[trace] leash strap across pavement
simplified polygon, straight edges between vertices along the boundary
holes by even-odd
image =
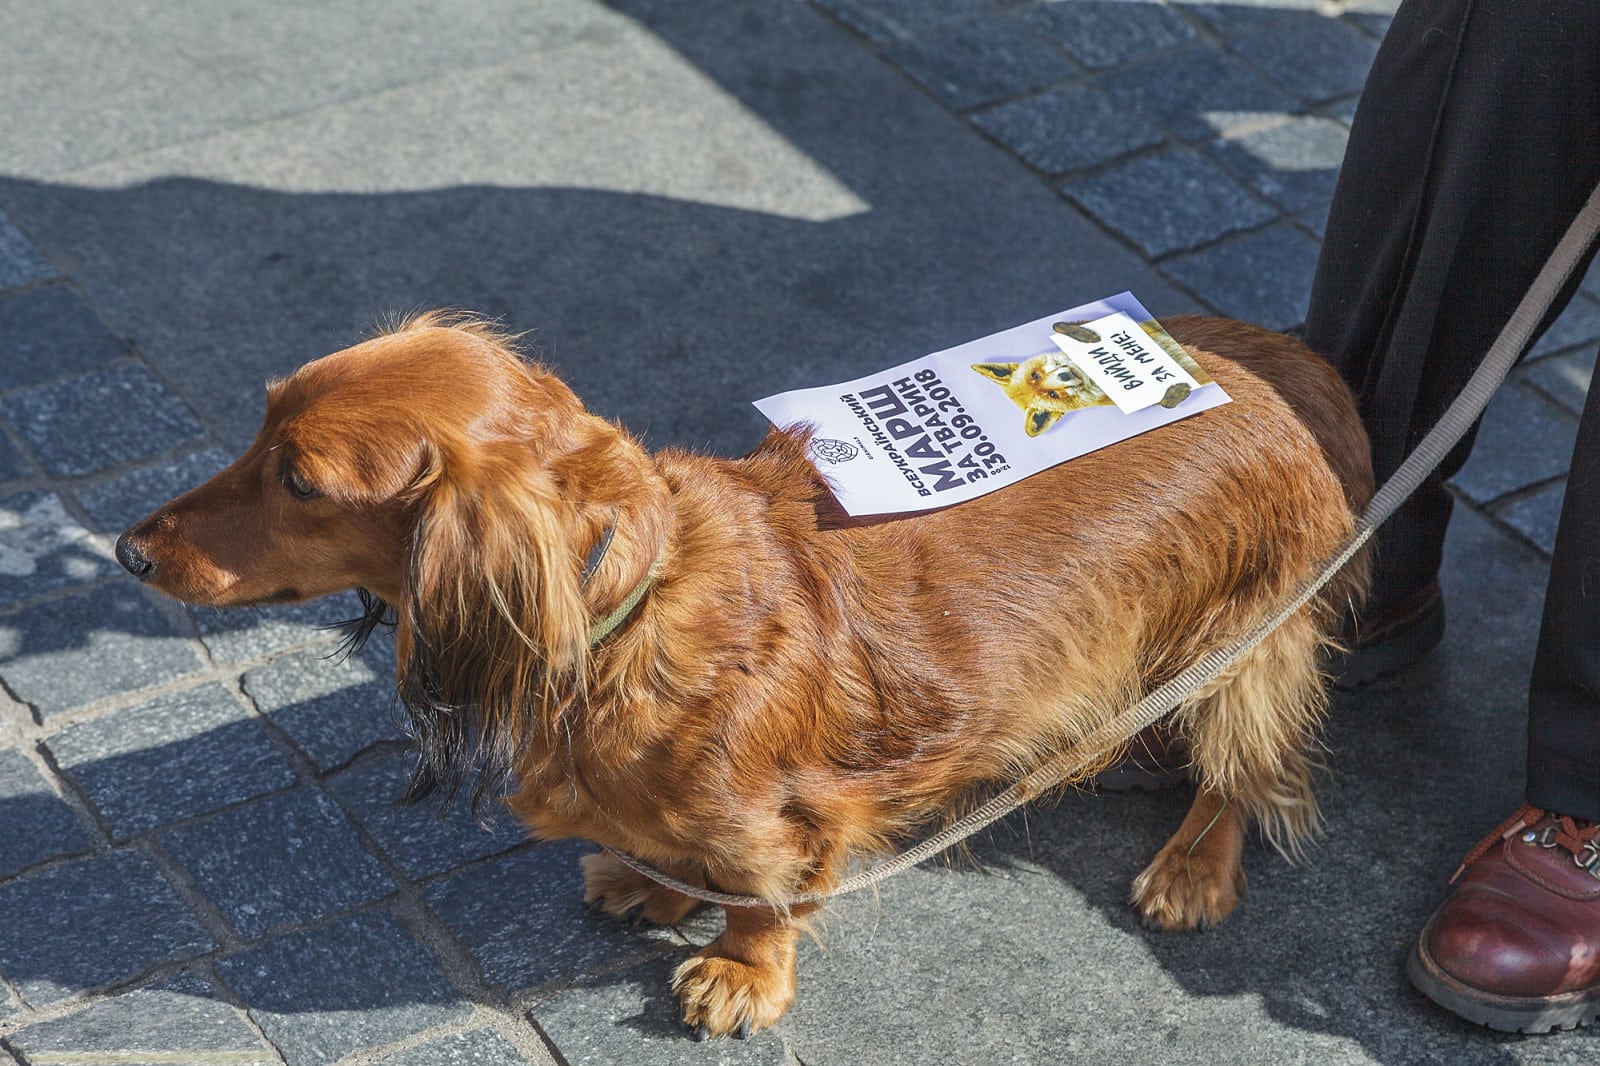
[[[1457,398],[1391,477],[1373,496],[1344,545],[1331,557],[1318,574],[1275,613],[1247,635],[1222,648],[1212,650],[1077,745],[1076,751],[1103,751],[1125,743],[1207,685],[1304,606],[1356,554],[1376,530],[1443,460],[1476,420],[1523,351],[1528,347],[1536,329],[1600,231],[1600,189],[1597,185]],[[903,852],[843,880],[827,891],[803,892],[782,901],[720,892],[685,883],[619,851],[607,849],[632,870],[674,891],[706,902],[732,907],[781,909],[818,902],[874,885],[953,846],[1058,785],[1084,773],[1092,760],[1069,751],[1043,764],[948,827]]]

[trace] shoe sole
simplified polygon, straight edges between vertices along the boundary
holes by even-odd
[[[1333,679],[1334,688],[1345,691],[1352,691],[1383,680],[1401,672],[1427,655],[1443,638],[1446,621],[1443,597],[1435,597],[1422,608],[1408,625],[1387,637],[1332,657],[1327,668]]]
[[[1590,1025],[1600,1019],[1600,988],[1548,997],[1525,998],[1498,996],[1465,985],[1441,969],[1432,959],[1420,939],[1407,961],[1406,972],[1412,984],[1436,1004],[1469,1021],[1499,1031],[1530,1034],[1540,1034]]]

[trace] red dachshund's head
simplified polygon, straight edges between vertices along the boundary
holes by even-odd
[[[478,320],[423,314],[384,335],[320,359],[268,387],[268,411],[259,435],[242,457],[212,479],[158,509],[119,538],[116,556],[138,578],[179,600],[220,606],[299,601],[355,587],[396,609],[403,696],[422,733],[436,724],[428,710],[471,707],[485,736],[493,732],[495,714],[528,713],[548,677],[582,673],[590,621],[623,600],[648,569],[665,534],[666,487],[640,448],[613,425],[586,412],[566,384],[516,355],[507,337]],[[613,524],[618,531],[603,564],[586,585],[580,579],[586,555]]]

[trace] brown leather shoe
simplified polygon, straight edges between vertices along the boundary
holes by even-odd
[[[1452,880],[1456,887],[1427,923],[1406,968],[1412,983],[1430,999],[1466,1019],[1498,1030],[1538,1033],[1590,1024],[1600,1015],[1600,824],[1581,822],[1527,805],[1472,850]]]

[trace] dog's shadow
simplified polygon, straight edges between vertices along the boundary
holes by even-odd
[[[783,1024],[795,1047],[830,1049],[843,1059],[865,1046],[898,1048],[904,1061],[939,1057],[943,1040],[957,1040],[972,1060],[1027,1060],[1042,1048],[1071,1048],[1085,1060],[1132,1061],[1139,1047],[1200,1055],[1233,1045],[1242,1060],[1278,1061],[1291,1054],[1361,1055],[1385,1063],[1519,1061],[1543,1038],[1557,1054],[1570,1054],[1591,1032],[1541,1038],[1498,1033],[1466,1023],[1429,1002],[1406,981],[1402,967],[1429,913],[1448,892],[1448,878],[1468,848],[1521,801],[1523,701],[1544,570],[1531,552],[1508,551],[1502,538],[1481,518],[1462,516],[1446,544],[1445,595],[1499,604],[1496,612],[1462,610],[1434,655],[1397,680],[1334,697],[1325,738],[1327,772],[1317,784],[1323,816],[1322,836],[1295,865],[1256,839],[1246,849],[1247,892],[1234,915],[1206,934],[1147,931],[1128,901],[1130,882],[1178,826],[1193,796],[1187,787],[1158,793],[1072,794],[1024,809],[973,840],[970,856],[927,865],[884,883],[877,901],[868,892],[829,904],[815,943],[802,943],[799,1004]],[[850,1041],[829,1024],[845,1012],[872,1037]],[[929,1015],[968,1023],[938,1037],[924,1032]]]
[[[853,985],[870,968],[978,967],[989,989],[997,979],[1015,983],[1021,1004],[1040,1009],[1065,1001],[1094,1006],[1112,1017],[1147,1018],[1151,1045],[1208,1047],[1217,1025],[1238,1023],[1241,1054],[1270,1056],[1248,1024],[1257,1011],[1307,1034],[1312,1047],[1356,1046],[1377,1061],[1405,1063],[1437,1056],[1455,1061],[1518,1061],[1512,1046],[1527,1039],[1470,1026],[1430,1004],[1404,979],[1403,962],[1429,912],[1444,897],[1448,875],[1468,846],[1517,802],[1513,788],[1484,789],[1484,781],[1515,782],[1520,764],[1515,746],[1480,750],[1468,737],[1443,738],[1434,715],[1392,715],[1390,708],[1422,706],[1443,683],[1436,669],[1423,669],[1405,683],[1339,701],[1329,736],[1329,771],[1319,790],[1324,818],[1322,838],[1294,865],[1255,838],[1245,851],[1248,890],[1233,916],[1208,933],[1148,931],[1129,902],[1129,884],[1181,821],[1194,793],[1187,786],[1156,793],[1072,793],[1017,814],[973,842],[971,860],[926,874],[914,898],[900,897],[875,914],[871,905],[834,904],[855,910],[854,923],[881,922],[888,936],[914,938],[913,951],[853,942],[874,939],[866,924],[836,922],[852,941],[810,960],[822,972],[802,973],[802,998],[819,983]],[[1128,1040],[1073,1033],[1077,1021],[1061,1019],[1057,1028],[1035,1025],[1039,1035],[1113,1056],[1132,1047]],[[926,994],[962,981],[958,974],[911,977]],[[932,895],[960,903],[943,914],[918,902]],[[942,923],[937,937],[914,931],[925,922]],[[974,1010],[996,1010],[992,992]],[[892,915],[886,907],[910,907],[913,916]],[[803,1007],[794,1024],[807,1028]]]

